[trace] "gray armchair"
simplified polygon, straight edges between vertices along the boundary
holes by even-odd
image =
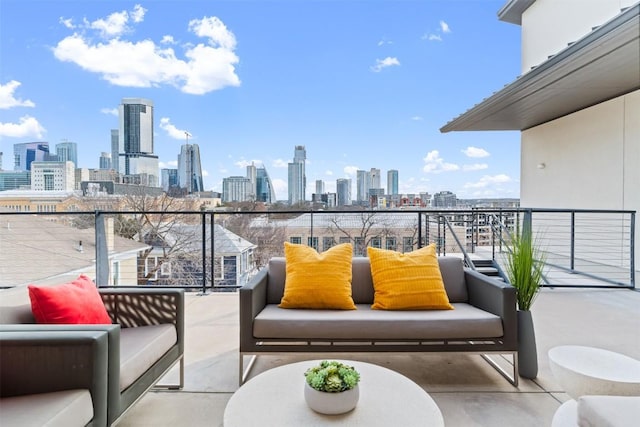
[[[184,386],[184,291],[179,289],[129,288],[99,288],[103,301],[114,325],[49,325],[35,324],[29,304],[10,307],[0,307],[0,326],[0,331],[8,330],[21,333],[28,339],[35,333],[52,333],[57,331],[96,332],[105,332],[107,336],[107,393],[106,404],[107,410],[106,425],[112,425],[167,372],[178,362],[180,366],[180,382],[168,387],[178,389]]]
[[[106,331],[34,331],[26,334],[21,331],[14,331],[9,324],[0,330],[0,425],[5,426],[32,425],[65,426],[105,426],[107,422],[107,383],[108,347]]]

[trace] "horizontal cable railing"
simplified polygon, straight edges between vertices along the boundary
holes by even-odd
[[[85,272],[101,286],[160,286],[179,287],[202,292],[235,291],[244,284],[274,256],[283,256],[283,241],[308,245],[322,252],[339,243],[352,244],[354,256],[366,256],[368,246],[406,252],[434,243],[439,255],[460,256],[471,269],[478,260],[493,260],[499,272],[509,241],[509,234],[529,218],[538,243],[546,255],[548,286],[635,287],[635,211],[517,209],[427,210],[271,211],[262,212],[194,211],[164,210],[69,212],[0,212],[0,288],[33,283],[55,283]]]

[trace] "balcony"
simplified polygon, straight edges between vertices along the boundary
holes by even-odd
[[[586,213],[571,211],[533,214],[534,224],[542,224],[548,240],[547,251],[554,254],[553,264],[559,266],[549,273],[547,285],[543,288],[532,309],[537,337],[539,373],[535,380],[520,379],[519,387],[513,387],[478,355],[455,354],[451,355],[423,354],[323,355],[364,361],[392,369],[408,377],[429,393],[442,411],[446,426],[537,426],[550,425],[554,412],[568,397],[554,379],[549,368],[547,353],[553,346],[570,344],[600,347],[640,359],[640,293],[635,290],[635,273],[633,259],[633,215],[619,212],[609,214],[594,212],[585,220]],[[199,268],[192,270],[171,265],[170,272],[184,274],[189,281],[186,309],[185,388],[179,391],[152,390],[123,417],[119,426],[222,425],[225,405],[238,387],[238,293],[217,290],[233,291],[236,287],[221,280],[228,276],[225,261],[210,263],[210,259],[222,255],[222,248],[213,246],[208,234],[211,224],[225,223],[229,228],[233,218],[230,214],[213,219],[194,212],[196,229],[203,230],[195,245],[203,250],[188,258],[203,261]],[[68,215],[0,215],[5,230],[7,221],[12,232],[21,231],[20,241],[49,248],[57,241],[64,240],[74,246],[61,258],[68,263],[68,274],[79,272],[71,258],[88,257],[85,262],[97,277],[106,272],[107,284],[112,285],[114,277],[124,284],[144,278],[146,286],[154,283],[149,277],[162,277],[160,265],[155,271],[139,259],[132,269],[126,267],[123,253],[149,250],[149,244],[139,242],[118,252],[120,242],[109,242],[100,232],[108,232],[111,226],[89,221],[90,227],[78,228],[84,235],[80,249],[75,233],[54,233],[51,226],[48,234],[34,233],[39,218],[66,224]],[[460,233],[453,237],[456,226],[441,222],[431,219],[416,217],[412,243],[438,241],[441,252],[471,259],[500,259],[500,240],[494,235],[495,227],[484,233],[482,239],[475,239],[474,226],[463,217],[458,217]],[[259,356],[252,370],[250,377],[277,366],[311,358],[323,358],[322,354]],[[22,276],[8,276],[7,253],[20,250],[8,238],[0,240],[2,281],[10,279],[17,284],[26,283],[31,272],[27,269]],[[313,244],[316,236],[319,245],[324,239],[316,217],[310,227],[298,224],[299,230],[292,225],[286,229],[286,237],[299,237]],[[107,249],[109,263],[99,266],[102,240],[106,248],[113,244],[115,249]],[[18,289],[6,289],[2,291],[2,303],[9,303]],[[260,264],[262,255],[257,250],[245,261],[250,265]],[[55,282],[65,276],[52,274],[39,278],[40,282]],[[161,382],[174,383],[178,374],[175,368]],[[525,215],[520,211],[509,217],[516,224],[522,223]],[[595,256],[599,251],[606,262],[596,263]],[[50,271],[52,264],[42,259],[43,269]],[[119,271],[113,271],[114,260],[120,262]],[[492,222],[483,217],[482,226]],[[23,219],[28,225],[24,228],[19,225]],[[401,246],[403,234],[397,234]],[[13,264],[22,262],[14,257]],[[378,244],[370,238],[368,244]],[[482,242],[495,242],[486,246]]]

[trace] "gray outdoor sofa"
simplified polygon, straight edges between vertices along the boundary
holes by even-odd
[[[50,325],[36,324],[29,303],[11,306],[0,306],[0,334],[2,353],[0,398],[23,396],[22,404],[27,406],[31,403],[35,411],[38,407],[38,390],[59,391],[81,388],[90,390],[93,418],[87,425],[98,426],[111,426],[170,369],[176,364],[180,364],[179,383],[170,388],[182,388],[184,380],[184,290],[174,289],[125,288],[99,288],[104,304],[114,325]],[[20,361],[19,357],[5,358],[4,340],[17,337],[25,344],[48,338],[53,339],[63,333],[71,341],[84,339],[87,334],[94,333],[106,334],[106,344],[93,353],[85,352],[76,365],[97,366],[104,358],[107,370],[102,374],[94,371],[90,387],[83,383],[76,385],[60,380],[59,371],[62,360],[43,351],[32,353],[27,361],[34,366],[42,366],[37,377],[30,378],[34,385],[26,388],[14,383],[21,377],[6,374],[14,369],[26,369],[28,365]],[[3,413],[2,425],[11,425],[11,420],[5,419]],[[102,383],[105,383],[105,392],[102,396]]]
[[[355,257],[352,262],[352,296],[358,310],[283,309],[278,307],[284,291],[286,266],[284,258],[274,258],[247,284],[240,289],[240,383],[244,382],[256,357],[252,357],[245,369],[244,357],[272,353],[358,353],[381,352],[392,353],[415,352],[464,352],[480,354],[509,381],[516,386],[518,382],[517,353],[517,322],[515,289],[510,285],[463,267],[462,259],[454,257],[439,257],[439,265],[448,297],[455,310],[386,311],[370,309],[374,299],[374,293],[369,258]],[[491,353],[510,354],[513,360],[513,372],[509,373],[487,356]]]

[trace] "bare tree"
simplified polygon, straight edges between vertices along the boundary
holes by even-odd
[[[333,236],[348,238],[354,247],[354,252],[356,256],[366,256],[366,248],[371,244],[373,239],[381,239],[393,235],[393,224],[388,217],[369,211],[370,212],[350,213],[343,213],[330,218],[328,227],[329,231]]]

